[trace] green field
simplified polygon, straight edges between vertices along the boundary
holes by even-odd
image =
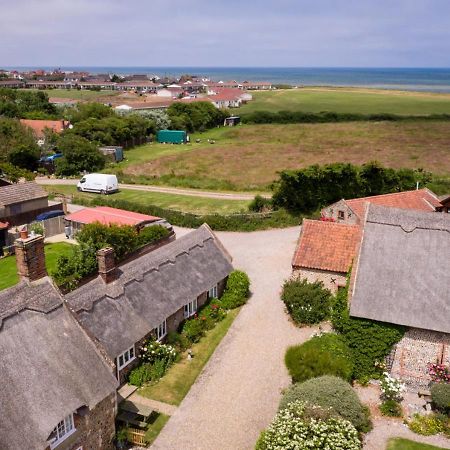
[[[265,191],[276,178],[279,171],[286,169],[298,169],[313,164],[323,164],[337,162],[347,162],[359,165],[374,160],[393,168],[423,168],[441,176],[450,176],[450,121],[418,121],[400,122],[361,122],[310,124],[268,125],[243,125],[238,127],[214,129],[194,137],[189,145],[173,145],[153,144],[126,151],[126,161],[116,166],[114,170],[121,170],[126,177],[134,177],[136,182],[221,190],[254,190]],[[214,146],[208,143],[207,138],[216,140]],[[202,143],[195,143],[195,138],[200,136]]]
[[[113,97],[119,95],[119,92],[110,90],[98,91],[85,90],[69,89],[45,89],[44,92],[50,97],[70,99],[92,101],[98,101],[102,102],[104,98],[109,97]]]
[[[317,112],[325,111],[368,114],[375,113],[388,113],[404,115],[421,115],[450,113],[450,94],[442,94],[396,91],[351,88],[301,88],[266,92],[252,92],[253,100],[239,109],[241,115],[259,110],[265,110],[273,112],[284,110],[294,111]]]
[[[16,285],[19,280],[17,273],[16,262],[15,256],[11,256],[0,259],[0,272],[2,275],[0,278],[0,290]],[[46,244],[45,247],[46,265],[48,273],[51,273],[56,267],[57,260],[60,255],[68,255],[72,245],[61,241],[61,243]]]
[[[180,195],[141,191],[129,189],[122,189],[121,191],[108,197],[109,198],[131,201],[138,204],[147,205],[154,205],[163,208],[199,214],[212,214],[216,213],[227,214],[242,212],[248,212],[248,207],[249,201],[220,199]],[[60,193],[68,195],[75,194],[79,197],[86,198],[96,198],[100,194],[78,193],[75,186],[63,185],[49,185],[44,187],[48,192],[55,193]]]
[[[390,439],[386,450],[443,450],[443,448],[416,442],[405,439],[400,438]]]

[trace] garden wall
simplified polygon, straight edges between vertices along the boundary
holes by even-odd
[[[346,275],[338,272],[333,272],[317,269],[296,268],[298,269],[293,269],[292,277],[295,278],[306,279],[309,283],[313,283],[317,281],[321,281],[326,289],[328,289],[334,294],[337,292],[339,287],[346,287]]]

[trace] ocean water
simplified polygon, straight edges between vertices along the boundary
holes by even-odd
[[[351,86],[435,92],[450,92],[450,68],[323,68],[277,67],[266,68],[260,67],[119,67],[75,67],[61,67],[62,70],[86,71],[93,73],[142,74],[162,76],[179,76],[183,74],[189,74],[209,77],[214,80],[261,81],[267,81],[277,84],[289,84],[299,86]],[[36,67],[23,67],[17,69],[36,69]],[[54,67],[41,67],[41,69],[54,69]]]

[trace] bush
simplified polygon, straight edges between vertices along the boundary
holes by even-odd
[[[371,427],[367,409],[361,403],[356,393],[348,383],[340,378],[333,376],[323,376],[318,378],[314,378],[298,384],[293,385],[285,391],[280,404],[280,410],[286,408],[290,403],[297,400],[319,406],[326,409],[330,408],[344,419],[350,421],[358,431],[365,432],[369,431]]]
[[[361,449],[361,443],[356,429],[349,421],[333,416],[330,412],[319,407],[314,407],[299,401],[291,402],[285,409],[278,412],[271,424],[261,435],[256,446],[256,450],[277,450],[314,448],[316,450],[325,449],[354,450]]]
[[[140,230],[137,236],[137,247],[144,246],[144,245],[156,242],[164,238],[169,236],[170,233],[168,229],[163,226],[159,225],[152,226],[148,226]]]
[[[450,384],[442,383],[432,384],[431,391],[432,401],[434,406],[440,411],[444,413],[450,413]]]
[[[400,404],[394,400],[386,400],[381,404],[379,408],[382,415],[390,417],[401,417],[403,413],[402,409]]]
[[[148,339],[140,348],[140,360],[146,363],[153,364],[158,361],[162,361],[167,369],[177,358],[177,353],[174,347],[170,345],[161,343],[152,339]]]
[[[179,352],[183,352],[191,346],[191,343],[188,338],[184,335],[180,333],[174,332],[176,331],[172,331],[168,333],[166,340],[167,344],[168,344],[176,348]]]
[[[182,334],[188,338],[191,343],[196,343],[204,336],[205,332],[204,324],[200,321],[198,317],[193,317],[195,318],[188,319],[184,324],[182,328]]]
[[[128,379],[130,384],[140,387],[144,384],[150,382],[155,382],[162,378],[166,372],[167,368],[164,361],[160,360],[157,360],[153,363],[145,363],[137,367],[130,372]]]
[[[262,195],[256,195],[248,207],[249,211],[258,212],[262,212],[266,211],[271,210],[272,206],[272,202],[270,198],[266,198],[261,196]]]
[[[212,329],[216,323],[224,319],[226,315],[226,311],[221,307],[221,302],[216,300],[215,300],[201,309],[198,316],[200,321],[203,322],[203,327],[206,329]]]
[[[347,295],[348,291],[348,281],[346,289],[339,290],[333,305],[331,318],[334,329],[342,335],[353,354],[353,358],[355,362],[354,375],[355,379],[366,379],[374,376],[379,377],[380,371],[374,366],[378,362],[383,361],[385,357],[389,354],[394,344],[398,342],[403,336],[405,331],[404,327],[392,324],[382,323],[364,319],[353,318],[349,316]]]
[[[232,271],[228,277],[225,290],[220,300],[221,306],[225,309],[233,309],[241,306],[246,303],[248,298],[249,294],[250,281],[248,276],[245,272],[237,270]]]
[[[413,419],[408,423],[408,427],[415,433],[428,436],[429,435],[433,435],[445,431],[445,425],[441,419],[441,418],[434,414],[430,415],[424,415],[414,414]]]
[[[290,347],[285,354],[285,363],[292,378],[293,382],[302,382],[306,380],[324,375],[334,375],[348,381],[352,378],[353,369],[354,365],[351,352],[342,337],[336,334],[330,333],[326,333],[315,337],[300,345]]]
[[[314,324],[319,323],[329,317],[332,295],[330,291],[324,288],[322,283],[318,281],[311,283],[304,279],[293,279],[285,281],[281,297],[285,305],[288,312],[296,324]]]

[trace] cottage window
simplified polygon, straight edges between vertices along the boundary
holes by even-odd
[[[218,293],[217,284],[211,288],[208,292],[208,298],[218,298]]]
[[[119,370],[120,370],[126,366],[132,361],[135,359],[135,355],[134,346],[133,346],[117,357],[117,366]]]
[[[167,323],[165,319],[157,328],[156,331],[157,340],[159,341],[163,339],[166,336],[167,332]]]
[[[339,220],[343,220],[345,219],[345,215],[344,211],[340,210],[338,212],[338,218]]]
[[[52,439],[50,443],[50,449],[54,449],[57,446],[63,441],[76,431],[74,425],[73,414],[70,414],[60,422],[57,425],[54,429],[52,433]]]
[[[197,310],[197,299],[196,299],[183,306],[185,307],[184,308],[184,318],[188,318],[192,316]]]

